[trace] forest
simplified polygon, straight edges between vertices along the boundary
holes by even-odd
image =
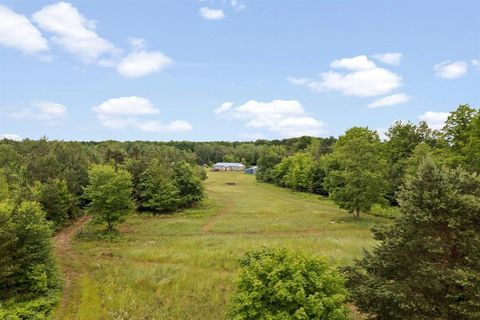
[[[236,179],[239,188],[250,183],[260,193],[291,194],[293,204],[300,206],[302,199],[310,206],[326,206],[329,219],[323,222],[326,229],[342,224],[364,229],[368,244],[353,251],[352,256],[344,259],[312,252],[299,240],[289,239],[287,246],[278,239],[273,246],[248,244],[235,249],[234,265],[224,268],[233,274],[224,280],[228,297],[218,314],[212,311],[212,318],[253,319],[480,319],[480,143],[480,110],[466,104],[451,112],[442,130],[433,130],[424,122],[394,122],[383,135],[366,127],[352,127],[338,137],[303,137],[278,140],[257,140],[253,142],[133,141],[52,141],[48,139],[15,141],[4,139],[0,143],[0,319],[37,319],[60,318],[58,309],[65,289],[64,261],[55,252],[54,237],[87,216],[84,234],[76,234],[77,247],[89,252],[89,241],[114,247],[133,236],[122,225],[143,229],[142,225],[163,223],[162,235],[175,232],[176,225],[164,225],[171,219],[187,220],[194,226],[196,215],[213,219],[223,200],[219,195],[231,179]],[[212,165],[221,161],[242,163],[248,166],[258,166],[256,181],[244,180],[243,174],[209,172]],[[129,313],[129,317],[109,314],[112,319],[155,319],[150,315]],[[248,237],[249,227],[261,222],[263,215],[257,214],[241,231]],[[211,232],[215,219],[203,226],[203,233]],[[261,199],[252,198],[251,212]],[[182,240],[191,234],[183,231],[177,234]],[[283,228],[270,235],[282,238]],[[299,217],[291,216],[291,225]],[[312,239],[321,235],[309,234]],[[236,196],[228,192],[226,198]],[[290,215],[288,210],[279,214]]]

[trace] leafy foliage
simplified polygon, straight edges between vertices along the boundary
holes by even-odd
[[[385,165],[382,155],[382,146],[379,139],[378,134],[365,128],[355,127],[350,129],[335,143],[332,153],[326,156],[327,174],[324,185],[328,191],[332,200],[342,208],[354,214],[354,217],[359,218],[361,212],[366,212],[370,210],[373,204],[382,202],[385,186]]]
[[[349,284],[355,305],[375,319],[480,319],[480,257],[478,249],[480,245],[480,176],[471,174],[460,168],[456,169],[439,168],[432,160],[427,158],[420,166],[416,174],[408,177],[399,195],[401,215],[391,227],[376,230],[375,238],[381,241],[381,245],[369,253],[350,270]]]
[[[95,165],[89,171],[89,184],[85,189],[85,196],[91,201],[89,205],[90,212],[94,214],[96,223],[107,223],[108,230],[112,230],[115,224],[123,221],[128,214],[132,212],[134,204],[131,198],[132,188],[131,176],[126,170],[120,169],[116,170],[113,166],[105,165]]]
[[[275,249],[263,248],[248,252],[241,261],[241,271],[237,286],[237,291],[233,299],[232,309],[230,318],[235,320],[288,319],[309,319],[340,320],[347,319],[347,311],[344,305],[347,293],[344,287],[344,278],[334,269],[328,266],[325,261],[317,258],[311,258],[299,253],[290,252],[284,249]]]

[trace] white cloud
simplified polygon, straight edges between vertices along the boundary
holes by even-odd
[[[230,4],[233,9],[237,11],[241,11],[245,9],[246,7],[245,5],[236,0],[230,0]]]
[[[316,136],[320,134],[324,131],[324,126],[323,122],[307,115],[300,102],[293,100],[274,100],[271,102],[259,102],[251,100],[246,103],[237,107],[230,106],[223,114],[232,119],[240,120],[245,122],[246,127],[261,129],[266,129],[270,131],[278,133],[282,136],[291,137],[306,135]]]
[[[420,121],[424,121],[433,129],[437,130],[442,128],[450,113],[446,112],[439,112],[429,111],[417,117]]]
[[[387,106],[391,106],[400,104],[408,102],[411,98],[411,97],[403,93],[399,93],[397,94],[389,95],[376,100],[368,105],[368,108],[375,108]]]
[[[213,111],[217,114],[220,114],[230,110],[234,104],[233,102],[225,102],[216,109]]]
[[[349,70],[367,70],[372,69],[376,67],[375,63],[370,60],[364,55],[360,55],[352,58],[344,58],[339,60],[335,60],[329,65],[333,68],[341,68]]]
[[[107,40],[99,36],[95,31],[95,21],[87,20],[72,4],[63,2],[58,3],[46,6],[33,14],[33,21],[37,23],[41,29],[54,34],[52,40],[60,45],[70,52],[78,56],[86,62],[95,62],[101,55],[106,54],[116,55],[120,51],[114,45]]]
[[[172,64],[173,60],[162,53],[158,51],[154,51],[148,52],[143,50],[138,52],[134,52],[123,58],[117,66],[117,70],[122,76],[130,78],[134,78],[141,77],[160,71],[170,64]]]
[[[207,7],[203,7],[199,9],[199,14],[204,18],[208,20],[220,20],[225,18],[225,14],[224,14],[223,10],[219,9],[212,9]]]
[[[192,126],[187,122],[183,120],[176,120],[168,124],[164,124],[157,120],[146,120],[141,117],[159,114],[160,111],[146,98],[134,96],[129,97],[124,97],[108,99],[99,105],[93,108],[93,110],[96,114],[102,125],[108,128],[115,129],[124,129],[130,127],[134,127],[147,132],[183,132],[192,130]]]
[[[8,133],[0,133],[0,139],[6,139],[18,141],[22,140],[22,139],[18,134]]]
[[[366,97],[383,95],[388,94],[402,85],[402,79],[398,74],[386,69],[378,67],[364,55],[351,58],[336,60],[331,63],[331,67],[346,69],[346,72],[339,72],[333,71],[325,72],[320,74],[320,80],[311,80],[304,78],[290,78],[289,81],[295,84],[303,85],[314,91],[320,92],[329,91],[337,91],[346,96],[355,96]]]
[[[376,54],[372,56],[374,58],[385,64],[398,65],[400,64],[402,56],[402,53],[384,53],[382,54]]]
[[[306,85],[313,80],[310,79],[308,78],[299,78],[293,77],[289,76],[291,77],[287,77],[287,81],[295,85]]]
[[[445,79],[453,79],[458,78],[463,76],[467,73],[468,65],[468,64],[462,61],[452,62],[447,60],[434,66],[434,70],[436,71],[437,78],[438,77]]]
[[[0,5],[0,45],[17,49],[25,53],[30,54],[36,53],[48,50],[47,40],[43,37],[39,30],[33,26],[29,20],[24,16],[16,13],[5,6]]]
[[[50,124],[53,124],[67,117],[67,109],[64,105],[57,103],[49,101],[40,101],[32,103],[31,107],[23,108],[8,113],[9,116],[18,119],[34,119],[43,120]]]
[[[480,69],[480,60],[475,59],[474,58],[471,62],[474,67],[476,67],[479,71]]]

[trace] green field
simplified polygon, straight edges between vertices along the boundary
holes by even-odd
[[[72,284],[66,293],[66,297],[57,309],[57,319],[224,319],[234,287],[238,258],[248,250],[262,245],[286,247],[325,257],[335,264],[347,264],[362,254],[363,248],[369,248],[374,244],[369,228],[371,224],[381,222],[379,218],[364,216],[361,222],[354,221],[348,213],[335,207],[332,203],[315,195],[292,192],[270,185],[257,183],[254,176],[237,173],[210,173],[205,183],[207,196],[202,206],[175,214],[151,217],[134,215],[118,228],[122,235],[110,240],[100,240],[95,236],[97,227],[89,226],[73,241],[68,255],[59,256],[62,265],[72,279]]]

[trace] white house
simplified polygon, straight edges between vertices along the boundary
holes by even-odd
[[[220,162],[213,165],[213,171],[242,171],[246,168],[245,167],[244,165],[240,163]]]

